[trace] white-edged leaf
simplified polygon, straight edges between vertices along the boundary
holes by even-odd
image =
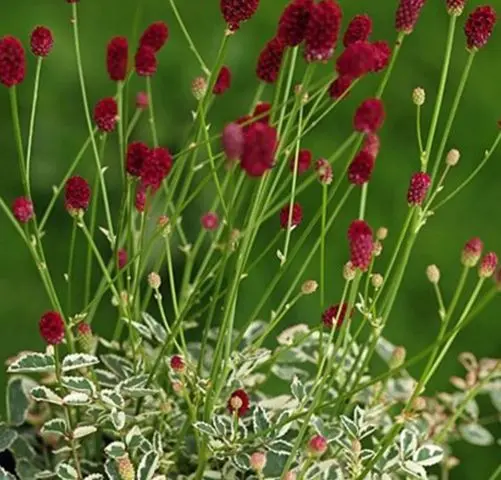
[[[41,432],[43,433],[55,435],[59,435],[61,436],[67,434],[67,426],[65,420],[58,418],[53,419],[49,420],[42,426]]]
[[[493,444],[495,439],[491,433],[487,429],[482,426],[478,424],[472,423],[467,424],[463,424],[458,427],[458,429],[465,441],[474,445],[483,446],[488,446]]]
[[[300,379],[296,376],[294,376],[294,377],[291,384],[291,391],[293,395],[298,402],[302,402],[304,399],[306,395],[306,390],[304,385]]]
[[[258,405],[253,410],[252,422],[253,424],[254,433],[256,433],[269,429],[271,425],[268,415],[265,409],[262,406]]]
[[[118,355],[114,354],[107,354],[99,356],[104,365],[122,380],[130,377],[133,372],[133,366],[131,362],[124,358]]]
[[[7,417],[9,425],[17,426],[21,425],[26,421],[30,406],[33,402],[30,393],[33,387],[37,385],[35,381],[28,377],[20,376],[15,376],[10,378],[7,385],[6,400]]]
[[[62,405],[63,401],[61,397],[60,397],[48,387],[40,385],[38,385],[31,390],[31,396],[35,401],[40,402],[45,402],[54,404],[58,405]]]
[[[148,327],[146,326],[141,323],[134,321],[130,322],[130,323],[140,334],[142,336],[148,340],[152,340],[152,334]],[[126,318],[122,320],[126,321]]]
[[[138,447],[141,443],[144,437],[139,427],[136,424],[127,434],[125,440],[127,445],[129,449],[133,450]]]
[[[113,373],[103,369],[95,368],[94,372],[100,385],[105,388],[114,388],[119,382],[118,377]]]
[[[93,473],[85,477],[84,480],[104,480],[104,478],[102,474],[97,473]]]
[[[139,464],[137,472],[137,480],[151,480],[158,466],[159,461],[159,457],[157,453],[153,450],[146,453],[142,458]]]
[[[15,476],[3,469],[4,468],[0,466],[0,480],[17,480]]]
[[[202,433],[207,435],[211,437],[215,437],[219,436],[215,428],[211,425],[205,422],[200,421],[194,423],[193,426],[195,428]]]
[[[287,410],[285,410],[280,414],[276,420],[275,425],[282,425],[276,433],[276,437],[279,438],[285,435],[290,429],[293,424],[293,422],[288,420],[291,416],[292,415],[291,411]]]
[[[119,458],[125,456],[127,453],[126,445],[122,442],[118,441],[116,441],[109,444],[105,447],[105,451],[106,455],[112,458]]]
[[[273,441],[268,444],[268,448],[273,452],[278,454],[279,455],[285,455],[289,456],[292,451],[293,447],[294,446],[290,443],[284,440],[279,439]]]
[[[79,426],[74,429],[73,434],[73,438],[77,439],[80,438],[87,437],[85,436],[91,435],[97,431],[97,427],[89,425],[85,425],[83,426]]]
[[[351,437],[355,439],[357,439],[359,435],[357,425],[348,417],[344,415],[341,415],[340,418],[341,424],[346,433]]]
[[[267,323],[261,320],[257,320],[252,322],[247,328],[244,333],[243,337],[247,345],[252,344],[254,340],[258,338],[258,337],[264,330],[267,325]]]
[[[37,472],[34,477],[37,480],[48,479],[52,479],[55,477],[55,473],[53,471],[49,470],[44,470]],[[86,479],[83,480],[87,480],[87,477]]]
[[[62,385],[68,389],[74,391],[82,392],[87,394],[90,396],[94,396],[96,389],[95,385],[91,381],[86,378],[79,376],[62,376],[61,381]]]
[[[156,320],[152,316],[146,312],[142,312],[142,317],[145,323],[149,329],[155,339],[160,343],[164,343],[167,338],[167,333],[164,327]]]
[[[155,451],[160,455],[162,455],[163,451],[163,445],[162,436],[160,432],[159,431],[155,431],[153,435],[153,446]]]
[[[441,462],[443,458],[444,452],[442,448],[436,445],[428,444],[422,446],[417,450],[413,456],[413,461],[425,467],[434,465]]]
[[[233,423],[231,419],[228,415],[214,415],[213,425],[220,436],[230,438],[232,437],[233,429]]]
[[[403,458],[407,458],[413,455],[416,450],[418,445],[418,441],[417,437],[415,433],[408,429],[404,429],[400,434],[399,439],[399,445]]]
[[[107,405],[112,408],[117,408],[121,409],[124,407],[125,403],[123,396],[119,392],[115,390],[105,389],[100,392],[100,397],[103,402]]]
[[[70,464],[63,462],[62,462],[57,465],[56,469],[56,473],[60,479],[65,480],[77,480],[78,478],[78,474],[75,468],[70,465]]]
[[[499,413],[500,411],[501,413],[501,389],[497,389],[499,390],[494,390],[490,391],[490,398],[493,405]]]
[[[71,354],[65,356],[63,360],[61,368],[62,372],[66,372],[71,371],[76,369],[85,368],[99,363],[99,359],[95,356],[89,354],[79,353]]]
[[[10,428],[6,425],[3,422],[0,426],[0,452],[7,450],[14,442],[17,439],[18,435],[16,431]]]
[[[115,460],[111,458],[108,458],[105,463],[104,468],[106,474],[108,478],[108,480],[122,480],[122,478],[118,471],[118,469]]]
[[[406,461],[402,463],[402,468],[404,472],[410,475],[414,478],[425,480],[427,479],[427,475],[426,471],[423,466],[419,464],[409,460]]]
[[[111,419],[114,426],[117,431],[119,431],[123,429],[125,425],[126,421],[126,416],[124,412],[116,409],[114,408],[110,414]]]
[[[55,361],[53,356],[45,354],[32,352],[21,355],[9,365],[8,370],[7,368],[8,373],[47,372],[55,372]]]
[[[66,405],[75,406],[79,406],[86,405],[90,403],[90,397],[86,394],[82,392],[71,392],[70,394],[66,395],[63,399],[63,403]]]

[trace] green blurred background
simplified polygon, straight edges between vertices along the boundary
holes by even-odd
[[[410,356],[428,345],[439,329],[434,293],[423,272],[428,264],[436,263],[441,267],[444,296],[449,299],[460,271],[459,255],[464,242],[474,234],[482,237],[488,249],[499,250],[501,231],[499,216],[500,195],[499,181],[501,152],[497,152],[477,180],[428,222],[415,249],[388,330],[388,337],[393,343],[405,345]],[[370,189],[368,221],[374,226],[388,226],[390,233],[379,269],[382,273],[407,209],[405,195],[410,174],[419,169],[411,92],[416,85],[426,88],[428,102],[424,109],[424,125],[428,125],[440,71],[448,19],[442,0],[428,2],[414,34],[407,38],[385,96],[387,119],[382,134],[382,149]],[[74,59],[69,6],[62,0],[39,0],[35,2],[3,0],[0,19],[0,35],[14,34],[27,43],[32,26],[43,23],[53,29],[56,42],[54,51],[44,65],[33,157],[33,189],[36,206],[40,213],[51,198],[51,187],[59,182],[87,135]],[[22,349],[42,348],[36,325],[40,314],[50,306],[29,255],[3,214],[0,218],[0,320],[3,326],[0,347],[4,359]],[[139,28],[159,18],[168,22],[171,32],[169,43],[160,55],[160,70],[154,81],[154,94],[160,141],[174,152],[179,151],[188,128],[195,103],[190,92],[191,81],[201,73],[177,25],[167,0],[139,0],[142,10]],[[447,181],[447,189],[452,187],[473,169],[496,134],[496,122],[501,116],[499,100],[501,80],[501,31],[496,31],[488,47],[477,55],[448,148],[457,147],[463,155]],[[262,0],[258,14],[231,39],[226,62],[235,74],[232,89],[218,100],[209,119],[215,129],[246,112],[257,85],[254,71],[256,58],[264,42],[273,36],[275,26],[285,0]],[[81,45],[90,103],[114,93],[114,86],[107,78],[104,66],[105,45],[112,35],[131,35],[138,0],[92,2],[85,0],[80,3]],[[447,386],[450,374],[464,374],[456,359],[461,351],[472,351],[479,356],[501,356],[499,303],[498,299],[460,336],[430,387],[430,393]],[[365,79],[352,95],[306,139],[304,145],[312,149],[316,157],[329,155],[350,131],[352,111],[360,100],[374,92],[379,78]],[[216,0],[177,3],[197,46],[209,66],[214,59],[224,27]],[[328,238],[329,301],[337,302],[342,288],[341,266],[348,257],[344,231],[358,210],[358,197],[353,196]],[[1,139],[3,173],[0,177],[0,193],[10,203],[21,191],[6,89],[0,90]],[[66,270],[71,222],[60,201],[49,223],[45,241],[52,272],[60,291],[64,292],[63,274]],[[463,462],[452,474],[453,479],[485,478],[500,463],[499,445],[485,448],[456,444],[453,451]],[[357,13],[369,13],[375,21],[373,38],[394,41],[393,17],[396,2],[359,1],[342,3],[346,19]],[[245,294],[239,305],[239,319],[245,319],[279,264],[273,253],[245,283]],[[460,18],[444,109],[450,104],[467,57]],[[319,315],[317,298],[305,299],[291,311],[286,322],[317,324]],[[27,128],[35,61],[30,57],[28,76],[19,90],[22,124]],[[107,175],[115,208],[120,196],[115,144],[107,150],[107,162],[113,166]],[[201,197],[185,222],[192,239],[198,230],[198,216],[207,209],[208,197]],[[310,188],[301,197],[306,217],[315,213],[320,197],[319,188]],[[97,318],[96,329],[109,333],[116,316],[108,305]],[[282,282],[263,313],[264,319],[279,302],[288,282]],[[77,172],[91,178],[94,161],[89,150]],[[274,219],[259,240],[264,247],[278,225]],[[136,139],[150,140],[145,120],[133,135]],[[318,265],[313,265],[305,278],[318,278]],[[145,88],[135,79],[131,93]],[[333,69],[331,64],[317,68],[323,74]],[[1,370],[0,389],[6,377]],[[267,88],[264,98],[272,94]]]

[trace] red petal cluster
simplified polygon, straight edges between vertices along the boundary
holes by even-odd
[[[0,39],[0,83],[9,88],[14,86],[20,83],[24,80],[26,68],[26,63],[25,52],[21,42],[16,38],[12,36],[6,36]]]
[[[488,252],[482,259],[480,263],[478,273],[481,278],[487,278],[491,277],[494,273],[496,269],[498,263],[498,259],[497,255],[493,252]]]
[[[362,185],[368,182],[372,175],[374,169],[375,163],[375,158],[370,153],[365,150],[361,150],[354,158],[349,166],[348,171],[348,179],[351,184],[356,185]]]
[[[469,15],[464,28],[467,44],[467,48],[471,50],[479,49],[485,46],[492,33],[492,32],[497,20],[496,12],[491,6],[487,5],[483,6],[479,6]]]
[[[244,135],[243,128],[237,123],[228,123],[223,130],[222,139],[223,149],[226,156],[229,160],[235,160],[241,157],[243,151],[244,139]]]
[[[121,36],[118,36],[111,39],[107,47],[107,57],[106,62],[108,75],[112,81],[122,81],[126,78],[128,66],[128,42],[126,38]]]
[[[65,334],[65,328],[63,320],[60,314],[54,311],[49,311],[43,314],[39,322],[39,327],[40,333],[45,342],[50,345],[55,345],[59,344],[63,341]]]
[[[372,259],[373,249],[373,241],[372,230],[367,223],[362,220],[354,220],[351,224],[348,230],[348,235],[350,247],[350,260],[354,268],[358,268],[363,271],[366,271],[369,267]]]
[[[275,157],[275,153],[277,145],[277,132],[275,128],[262,122],[256,122],[246,129],[244,137],[244,146],[240,164],[242,169],[251,177],[261,177],[265,172],[273,167]]]
[[[323,312],[322,317],[322,321],[325,326],[329,328],[332,328],[336,319],[336,326],[339,327],[343,324],[348,310],[348,303],[343,303],[341,304],[337,304],[329,307]],[[353,308],[350,313],[350,319],[353,315]]]
[[[347,47],[336,60],[336,70],[340,76],[345,76],[354,79],[359,78],[369,73],[374,71],[376,63],[376,54],[373,45],[367,42],[355,42]]]
[[[294,203],[292,206],[292,215],[291,220],[290,227],[294,227],[300,225],[303,217],[303,213],[301,205],[298,203]],[[289,217],[291,209],[291,205],[287,204],[281,209],[280,214],[280,225],[282,229],[287,229],[289,225]]]
[[[297,171],[298,175],[300,175],[307,171],[310,167],[312,160],[312,154],[310,150],[306,149],[302,149],[298,152],[297,165]],[[295,154],[291,157],[289,165],[291,172],[295,172],[296,158]]]
[[[312,7],[305,37],[305,44],[304,57],[307,62],[322,61],[327,61],[333,54],[337,41],[341,24],[342,16],[342,12],[341,8],[335,0],[323,0]]]
[[[278,77],[286,45],[279,37],[275,37],[265,45],[259,56],[256,71],[257,77],[264,82],[269,83],[275,83]]]
[[[350,225],[347,234],[348,239],[350,242],[362,235],[367,235],[372,236],[373,234],[372,228],[363,220],[354,220]]]
[[[147,46],[151,48],[157,53],[165,44],[168,38],[169,34],[168,27],[165,22],[161,21],[157,21],[148,26],[145,30],[140,38],[139,43],[140,47]]]
[[[31,35],[30,41],[31,51],[35,56],[44,57],[48,56],[51,51],[53,47],[54,41],[52,32],[49,28],[42,26],[37,26],[33,31]]]
[[[410,183],[407,194],[407,198],[408,204],[414,206],[421,205],[425,198],[431,184],[431,179],[430,175],[424,172],[419,172],[414,174],[411,178]]]
[[[157,61],[156,54],[154,49],[146,45],[141,45],[138,49],[135,56],[135,69],[136,73],[140,76],[151,76],[155,74],[157,69]]]
[[[230,396],[227,407],[228,407],[229,412],[233,414],[235,412],[238,417],[241,417],[246,414],[249,409],[250,402],[249,397],[246,392],[242,389],[238,389],[233,392]]]
[[[272,105],[268,102],[258,102],[255,107],[252,116],[255,120],[255,122],[261,122],[269,125],[270,119],[270,113]]]
[[[29,198],[25,197],[19,197],[14,200],[12,207],[12,212],[15,218],[21,223],[26,223],[33,218],[34,212],[33,203]]]
[[[239,28],[241,23],[250,19],[256,12],[259,6],[259,0],[220,0],[220,6],[223,17],[231,30],[235,31]]]
[[[142,167],[145,160],[148,157],[150,150],[148,146],[142,142],[134,142],[128,145],[126,156],[126,171],[131,175],[136,177],[140,177]]]
[[[94,109],[94,120],[99,129],[103,132],[112,132],[115,128],[117,122],[118,114],[118,107],[116,102],[114,98],[110,97],[98,101]]]
[[[425,0],[400,0],[399,4],[397,8],[395,20],[395,27],[398,32],[401,32],[406,34],[410,34],[413,30],[419,18],[420,13],[425,3]]]
[[[462,14],[466,1],[464,0],[446,0],[446,3],[448,14],[458,16]]]
[[[343,43],[345,47],[347,47],[352,44],[358,41],[367,41],[372,33],[372,20],[369,16],[364,14],[365,15],[356,15],[350,22],[347,28],[343,38]]]
[[[117,253],[117,265],[119,270],[121,270],[127,265],[128,257],[127,251],[123,248],[120,248]]]
[[[220,95],[230,88],[231,82],[232,77],[230,69],[226,66],[222,66],[217,78],[216,82],[213,88],[213,94]]]
[[[347,90],[348,90],[351,85],[353,81],[351,77],[347,75],[341,75],[336,78],[331,84],[328,92],[331,99],[336,100],[348,94]]]
[[[377,134],[370,133],[365,136],[363,145],[362,146],[362,150],[368,152],[374,159],[378,156],[380,148],[380,140]]]
[[[278,35],[286,45],[291,47],[299,45],[305,38],[307,26],[310,18],[310,14],[314,5],[313,0],[292,0],[284,10],[279,20]]]
[[[354,129],[359,132],[364,133],[374,133],[381,128],[384,122],[385,114],[383,102],[377,98],[371,98],[362,102],[362,103],[357,109],[354,116]]]
[[[144,187],[150,187],[154,192],[159,188],[162,182],[169,174],[173,163],[171,154],[166,148],[158,147],[153,149],[152,149],[143,162],[140,173],[141,181]]]
[[[373,48],[374,56],[374,62],[373,70],[374,74],[383,70],[388,66],[391,56],[391,49],[386,41],[376,41],[371,44]]]
[[[182,357],[178,355],[173,355],[170,360],[170,365],[173,371],[181,373],[185,370],[185,365],[184,361]]]
[[[208,212],[201,216],[201,222],[202,226],[205,230],[212,231],[217,229],[219,225],[219,219],[218,215],[214,212]]]
[[[77,176],[73,176],[68,179],[65,185],[65,206],[67,210],[71,212],[77,210],[86,210],[89,205],[91,194],[91,190],[89,184],[83,177]]]
[[[481,239],[477,237],[474,237],[467,242],[464,247],[461,256],[461,260],[462,264],[469,267],[473,267],[477,264],[480,259],[484,245]]]

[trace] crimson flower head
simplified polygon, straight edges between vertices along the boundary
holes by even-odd
[[[244,143],[240,166],[250,177],[261,177],[265,172],[273,167],[277,145],[277,132],[275,128],[267,124],[260,122],[256,122],[247,128],[244,137]]]
[[[120,248],[117,253],[117,265],[119,270],[121,270],[127,265],[128,259],[128,255],[126,249],[122,248]]]
[[[466,1],[467,0],[446,0],[446,5],[449,15],[458,16],[460,16],[463,12]]]
[[[425,198],[428,192],[429,188],[431,184],[431,179],[430,175],[424,172],[419,172],[414,174],[411,178],[410,183],[407,194],[407,198],[408,204],[412,206],[421,205]]]
[[[373,234],[372,228],[363,220],[355,220],[351,222],[348,230],[347,235],[349,241],[353,241],[355,239],[359,236],[363,235],[367,235],[372,236]]]
[[[376,52],[371,44],[367,42],[360,41],[349,45],[336,60],[336,70],[339,75],[349,77],[353,79],[359,78],[375,70],[376,62]]]
[[[117,122],[118,116],[118,107],[116,102],[114,98],[109,97],[98,101],[94,109],[94,120],[100,131],[109,133],[114,130]]]
[[[173,163],[171,154],[166,148],[158,147],[150,151],[149,155],[145,158],[141,168],[140,176],[142,183],[145,187],[151,187],[153,191],[156,191],[160,186],[162,182],[169,174]]]
[[[373,133],[370,133],[365,135],[364,141],[362,146],[362,150],[368,152],[374,159],[378,156],[380,148],[380,139],[378,135]]]
[[[229,123],[224,127],[222,135],[222,139],[223,149],[225,154],[229,160],[235,160],[240,158],[242,154],[243,150],[244,142],[244,134],[242,126],[236,123]]]
[[[297,171],[298,175],[302,174],[308,170],[311,164],[312,160],[312,154],[310,150],[305,149],[301,149],[298,153],[297,164]],[[295,154],[291,157],[289,165],[291,172],[295,172],[296,160],[296,156]]]
[[[0,83],[9,88],[21,83],[24,80],[26,68],[26,61],[24,48],[19,40],[12,36],[6,36],[0,39]]]
[[[180,373],[184,372],[185,368],[185,364],[183,359],[181,356],[177,355],[173,355],[170,360],[170,365],[173,371]]]
[[[334,324],[338,327],[342,325],[345,319],[348,309],[348,303],[343,303],[341,304],[337,304],[329,307],[323,312],[322,317],[322,321],[325,326],[329,328],[332,328]],[[353,316],[354,311],[355,310],[351,309],[350,318]]]
[[[336,100],[341,98],[345,96],[349,93],[348,91],[353,81],[351,77],[347,75],[340,75],[330,84],[328,92],[331,99]]]
[[[485,46],[488,40],[491,35],[497,20],[496,12],[490,5],[484,5],[476,8],[468,17],[464,28],[467,44],[467,48],[470,50],[476,50]]]
[[[63,320],[60,314],[54,311],[49,311],[43,314],[39,322],[39,327],[40,333],[45,342],[50,345],[56,345],[60,344],[63,340],[65,335],[65,328]]]
[[[244,416],[249,409],[249,405],[250,403],[249,398],[246,392],[242,389],[236,389],[230,396],[227,407],[230,413],[236,413],[237,416],[240,417]]]
[[[364,15],[356,15],[349,23],[344,35],[343,39],[343,43],[345,47],[347,47],[352,44],[358,41],[367,41],[372,33],[372,19],[368,15],[362,14]]]
[[[12,211],[15,218],[21,223],[26,223],[33,218],[34,214],[34,210],[32,201],[26,197],[19,197],[14,200],[12,207]]]
[[[362,220],[355,220],[350,225],[348,232],[348,236],[350,247],[350,260],[353,267],[365,272],[369,267],[372,259],[373,251],[373,241],[372,230],[367,223]]]
[[[156,73],[157,67],[157,61],[156,54],[155,50],[151,47],[147,45],[140,45],[136,53],[135,58],[135,69],[136,73],[140,76],[152,76]]]
[[[232,75],[230,69],[226,66],[222,66],[219,72],[217,79],[213,88],[213,94],[220,95],[224,93],[229,89],[231,85]]]
[[[291,210],[290,206],[292,205],[288,204],[283,207],[280,212],[280,225],[282,229],[287,229],[290,224],[290,228],[298,226],[302,222],[303,213],[302,208],[300,204],[296,202],[292,206],[292,214],[291,219],[289,225],[289,218]]]
[[[126,171],[131,175],[135,177],[139,177],[140,175],[142,166],[150,151],[149,147],[145,144],[141,142],[134,142],[128,145],[126,156]]]
[[[201,216],[201,223],[203,228],[208,231],[213,231],[217,229],[219,225],[219,220],[218,215],[214,212],[208,212]]]
[[[54,41],[52,31],[48,28],[44,26],[37,26],[33,31],[31,35],[30,42],[31,50],[34,55],[40,57],[44,57],[48,56],[51,51],[53,47]]]
[[[126,38],[122,36],[118,36],[112,38],[108,44],[107,49],[107,56],[106,63],[108,75],[112,81],[122,81],[126,78],[128,66],[128,42]]]
[[[374,133],[381,128],[384,122],[385,114],[383,103],[380,99],[375,98],[371,98],[364,101],[357,109],[354,116],[354,127],[356,131],[363,133]]]
[[[349,166],[348,171],[348,179],[351,184],[356,185],[363,185],[369,181],[372,175],[374,169],[375,163],[375,159],[370,153],[365,150],[361,150],[354,158]]]
[[[328,443],[326,438],[320,435],[314,435],[310,440],[308,444],[308,450],[310,454],[316,457],[320,457],[326,452],[328,447]]]
[[[305,36],[305,46],[304,57],[307,62],[321,61],[324,62],[331,58],[335,48],[339,34],[342,17],[342,10],[338,3],[334,0],[322,0],[312,8]]]
[[[145,110],[149,105],[149,98],[147,93],[142,91],[141,91],[136,94],[136,108],[137,108],[141,110]]]
[[[496,269],[498,263],[498,259],[497,255],[493,252],[489,252],[485,254],[480,263],[478,273],[481,278],[487,278],[491,277],[494,273]]]
[[[313,0],[292,0],[285,8],[279,20],[278,35],[286,45],[291,47],[299,45],[304,40],[311,12],[314,5]]]
[[[272,105],[268,102],[258,102],[255,107],[252,116],[256,122],[261,122],[269,125],[270,119],[270,113]]]
[[[91,192],[90,186],[86,180],[79,176],[73,176],[68,179],[65,185],[65,208],[71,213],[83,210],[83,211],[87,210],[90,202]]]
[[[157,53],[165,44],[168,38],[169,34],[168,27],[165,22],[161,21],[157,21],[148,26],[143,33],[140,38],[139,43],[140,47],[147,46],[151,48]]]
[[[259,56],[256,71],[257,77],[264,82],[269,83],[275,83],[278,77],[286,45],[279,37],[275,37],[265,45]]]
[[[400,0],[396,13],[395,21],[395,25],[397,32],[401,32],[407,34],[411,34],[419,18],[420,13],[425,3],[425,0]]]
[[[220,0],[220,7],[223,17],[230,29],[234,31],[238,29],[241,23],[250,19],[256,12],[259,6],[259,0]]]
[[[474,237],[467,242],[464,247],[461,256],[461,261],[463,265],[471,268],[475,266],[478,262],[482,253],[483,247],[483,243],[481,239],[477,237]]]
[[[383,70],[388,66],[391,56],[391,49],[386,41],[376,41],[371,44],[373,49],[374,61],[373,72],[377,73]]]

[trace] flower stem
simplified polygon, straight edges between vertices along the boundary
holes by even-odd
[[[19,166],[23,188],[25,195],[30,196],[30,188],[27,182],[27,178],[25,161],[23,143],[21,129],[20,124],[18,104],[17,95],[17,88],[18,87],[14,86],[9,89],[11,112],[13,121],[14,133],[18,151],[18,158]]]
[[[67,286],[67,311],[69,315],[72,307],[71,300],[72,302],[72,285],[73,277],[72,279],[73,272],[72,274],[74,259],[74,253],[76,240],[76,236],[77,218],[73,219],[72,228],[71,238],[67,272],[67,277],[66,277],[68,285]]]

